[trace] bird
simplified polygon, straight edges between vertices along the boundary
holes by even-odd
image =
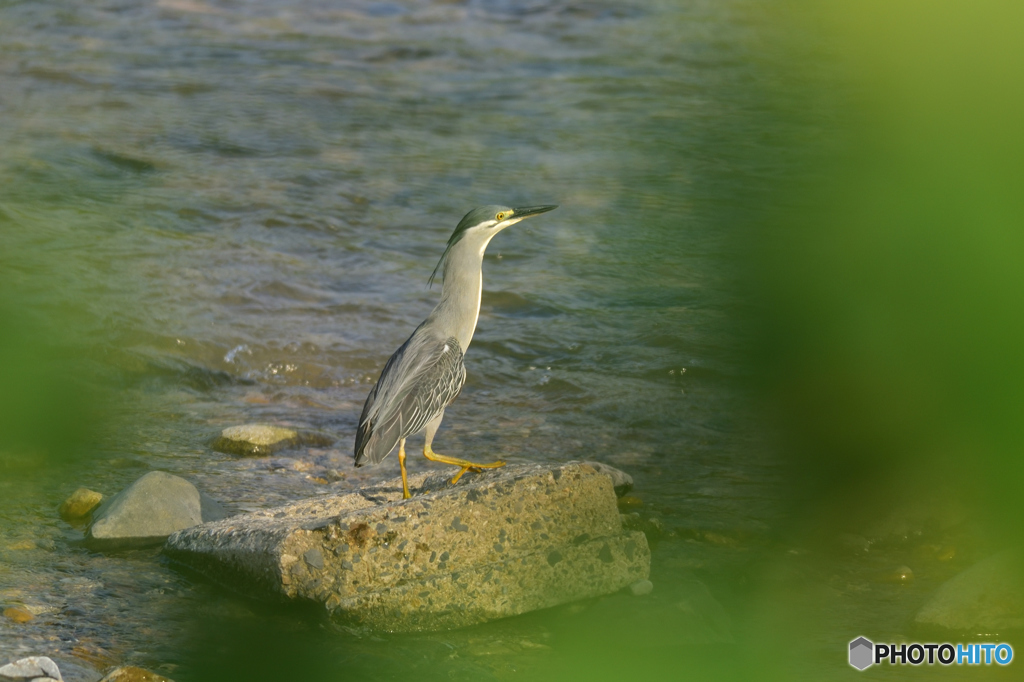
[[[440,271],[443,277],[440,301],[429,315],[387,361],[376,383],[367,396],[358,424],[354,450],[355,467],[381,463],[397,445],[404,499],[411,498],[407,480],[405,442],[411,436],[425,431],[424,457],[431,461],[457,466],[461,470],[450,480],[454,486],[465,472],[504,466],[505,461],[478,463],[433,452],[432,443],[447,408],[460,393],[466,378],[464,358],[474,335],[479,315],[482,287],[482,261],[488,244],[501,231],[523,220],[555,209],[558,205],[545,205],[516,208],[489,204],[470,210],[457,225],[428,281],[431,286]]]

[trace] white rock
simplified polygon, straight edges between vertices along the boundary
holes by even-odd
[[[60,671],[53,660],[44,656],[34,656],[21,659],[0,667],[0,681],[6,682],[11,681],[19,682],[33,680],[55,680],[63,682]]]

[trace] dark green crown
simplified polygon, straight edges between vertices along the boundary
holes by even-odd
[[[441,269],[447,255],[454,245],[463,238],[469,229],[488,220],[494,220],[499,212],[512,213],[513,209],[499,205],[487,205],[474,208],[467,213],[459,223],[448,240],[446,248],[441,258],[432,273],[427,284],[432,286],[437,274]]]

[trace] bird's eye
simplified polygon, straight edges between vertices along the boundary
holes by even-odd
[[[507,215],[503,212],[499,212],[496,216],[496,220],[499,221],[503,221],[506,216]]]

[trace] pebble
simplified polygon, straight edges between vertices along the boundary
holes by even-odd
[[[168,678],[148,670],[133,666],[125,666],[114,669],[105,677],[99,682],[174,682]]]
[[[82,519],[89,515],[95,508],[99,506],[103,498],[102,494],[83,487],[80,487],[71,494],[60,506],[58,510],[60,517],[66,521],[70,521]]]
[[[6,681],[8,680],[21,682],[30,680],[35,682],[50,680],[64,681],[56,663],[50,658],[43,656],[34,656],[24,658],[0,667],[0,680]]]
[[[3,611],[3,615],[10,620],[16,623],[24,623],[30,621],[34,618],[33,614],[25,609],[18,607],[9,607]]]
[[[635,596],[641,596],[649,594],[653,591],[653,583],[649,580],[640,580],[633,583],[629,586],[630,592]]]

